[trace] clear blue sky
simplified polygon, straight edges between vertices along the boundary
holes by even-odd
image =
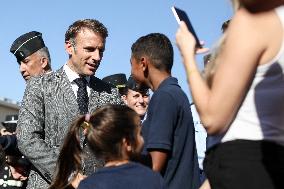
[[[221,34],[220,28],[222,23],[231,17],[232,13],[231,5],[229,0],[154,0],[145,0],[141,1],[135,0],[102,0],[98,1],[94,0],[47,0],[43,1],[37,0],[1,0],[0,5],[0,63],[1,67],[0,72],[0,97],[4,97],[21,102],[25,88],[25,83],[20,74],[18,65],[14,56],[9,51],[12,42],[18,37],[24,33],[35,30],[42,32],[44,40],[50,50],[53,70],[59,69],[66,61],[68,57],[64,49],[64,35],[67,28],[71,24],[76,20],[86,18],[94,18],[99,20],[109,29],[109,36],[107,40],[105,54],[100,66],[96,74],[97,77],[102,78],[108,75],[118,73],[125,73],[128,77],[130,73],[130,48],[133,42],[141,36],[154,32],[158,32],[166,34],[172,42],[174,47],[175,57],[174,65],[172,75],[177,77],[182,87],[190,97],[184,70],[178,50],[175,44],[175,34],[178,27],[177,23],[171,11],[170,7],[174,5],[185,10],[189,16],[199,38],[205,41],[207,47],[211,47],[217,40]],[[201,57],[198,57],[198,61],[201,62]]]

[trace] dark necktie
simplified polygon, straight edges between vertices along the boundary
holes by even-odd
[[[88,112],[88,105],[89,101],[88,97],[87,88],[86,86],[87,82],[84,78],[78,78],[73,81],[78,85],[77,97],[77,101],[79,108],[80,114],[87,114]]]

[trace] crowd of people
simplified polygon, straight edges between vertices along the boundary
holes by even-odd
[[[69,57],[59,70],[52,71],[50,55],[40,32],[34,31],[22,35],[15,40],[10,50],[16,57],[22,75],[26,82],[26,89],[22,102],[16,129],[10,130],[12,122],[2,122],[6,129],[1,129],[0,145],[0,188],[43,189],[105,189],[109,188],[190,189],[203,189],[254,188],[277,189],[284,188],[284,125],[284,109],[282,101],[284,94],[283,70],[284,66],[284,0],[273,0],[269,3],[264,0],[232,0],[235,13],[230,21],[225,22],[223,34],[218,44],[206,58],[206,67],[203,75],[198,69],[195,57],[196,53],[209,52],[205,47],[196,48],[196,40],[182,21],[176,33],[176,42],[182,57],[194,104],[208,135],[209,146],[204,162],[204,172],[199,167],[196,147],[194,123],[188,98],[171,72],[174,59],[173,46],[168,37],[161,33],[150,33],[137,39],[131,46],[131,74],[127,80],[126,74],[118,73],[99,79],[95,75],[103,56],[108,30],[100,21],[93,19],[78,20],[71,24],[65,34],[65,49]]]

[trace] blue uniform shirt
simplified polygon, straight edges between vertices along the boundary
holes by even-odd
[[[98,169],[98,171],[92,174],[88,177],[80,182],[78,189],[166,189],[165,184],[162,178],[159,173],[154,172],[150,169],[138,163],[132,162],[118,166],[106,167]]]
[[[195,133],[191,111],[189,102],[187,97],[178,84],[177,79],[172,77],[169,77],[163,81],[153,95],[149,104],[147,115],[147,119],[143,122],[142,133],[145,143],[143,151],[144,155],[155,149],[160,150],[167,151],[169,158],[165,170],[162,174],[169,189],[194,189],[199,187],[199,172],[195,140]]]

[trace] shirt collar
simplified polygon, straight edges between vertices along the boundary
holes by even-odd
[[[79,74],[70,69],[70,68],[66,63],[63,67],[64,70],[66,74],[68,79],[71,83],[74,82],[75,79],[80,78]],[[85,78],[88,83],[90,82],[90,76],[86,76]]]
[[[164,87],[165,86],[172,85],[176,85],[180,87],[178,83],[178,82],[177,78],[170,76],[169,77],[162,81],[158,88],[159,89]]]

